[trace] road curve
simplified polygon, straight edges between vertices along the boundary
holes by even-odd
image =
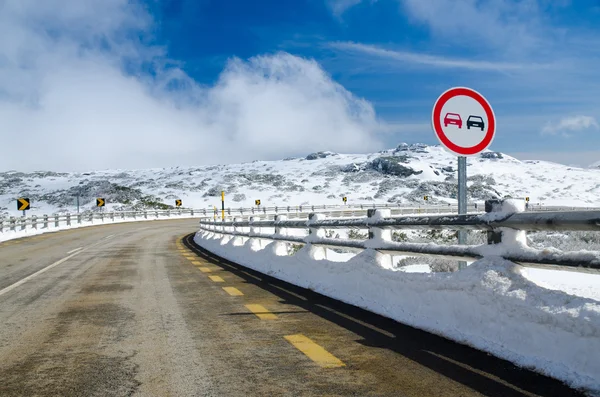
[[[164,396],[514,396],[575,396],[580,394],[555,381],[480,352],[288,284],[210,255],[194,245],[190,236],[197,228],[197,220],[143,222],[91,227],[41,235],[0,244],[0,396],[96,396],[117,395]]]

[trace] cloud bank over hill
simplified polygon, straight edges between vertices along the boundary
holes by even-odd
[[[145,9],[127,0],[109,0],[99,3],[94,0],[49,0],[41,3],[34,0],[5,0],[0,7],[0,136],[3,142],[3,155],[0,161],[0,169],[47,169],[71,171],[108,168],[131,168],[237,162],[257,159],[274,159],[315,150],[362,152],[382,148],[381,134],[386,128],[377,118],[372,105],[333,81],[317,62],[285,53],[259,55],[246,60],[231,58],[216,82],[209,86],[201,86],[188,76],[178,64],[165,55],[165,49],[151,44],[154,21]]]

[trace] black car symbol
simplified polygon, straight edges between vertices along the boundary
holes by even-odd
[[[468,129],[472,127],[476,127],[481,129],[481,131],[483,131],[485,125],[483,120],[482,117],[478,116],[470,115],[467,120],[466,124]]]

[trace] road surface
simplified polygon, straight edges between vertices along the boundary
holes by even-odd
[[[141,222],[82,228],[0,243],[0,396],[339,396],[573,396],[579,394],[556,381],[522,369],[478,351],[414,329],[210,256],[196,248],[190,239],[198,220]]]

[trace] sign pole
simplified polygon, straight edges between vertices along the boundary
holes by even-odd
[[[467,158],[464,156],[459,156],[458,159],[458,214],[463,215],[467,214]],[[465,245],[466,243],[467,232],[464,230],[458,230],[458,245]],[[467,265],[465,261],[459,261],[459,269],[464,269]]]

